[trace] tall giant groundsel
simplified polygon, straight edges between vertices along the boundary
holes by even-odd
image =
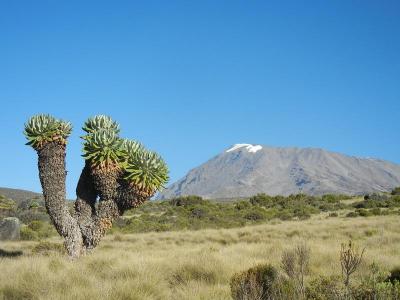
[[[76,188],[77,197],[73,214],[69,211],[66,201],[66,191],[65,187],[66,173],[65,161],[67,140],[72,130],[71,124],[48,115],[36,115],[29,119],[25,126],[24,134],[28,140],[27,144],[33,147],[38,155],[38,161],[39,175],[47,210],[54,225],[60,235],[65,238],[65,246],[69,255],[73,257],[78,257],[87,251],[96,247],[108,228],[112,226],[113,221],[120,216],[128,209],[136,207],[152,197],[168,180],[168,169],[163,159],[156,153],[149,151],[138,142],[121,138],[119,125],[108,116],[100,115],[88,119],[82,127],[86,134],[83,138],[83,156],[86,161]]]

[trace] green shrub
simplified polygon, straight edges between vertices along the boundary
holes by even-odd
[[[269,196],[263,193],[262,194],[258,194],[250,198],[249,201],[252,205],[262,206],[266,207],[270,207],[273,203],[274,201],[274,197]]]
[[[367,229],[369,230],[365,230],[364,233],[366,236],[370,237],[377,234],[379,232],[375,229]]]
[[[200,197],[196,196],[177,197],[168,201],[150,201],[135,209],[127,212],[125,217],[111,228],[113,232],[133,233],[157,231],[178,230],[195,230],[209,228],[226,228],[239,227],[251,223],[259,223],[276,218],[283,220],[287,220],[298,219],[302,220],[310,218],[312,214],[317,214],[323,211],[336,211],[343,208],[347,208],[349,206],[339,201],[347,196],[328,195],[320,197],[301,194],[286,196],[269,196],[265,194],[258,194],[246,200],[234,202],[220,202],[205,200]]]
[[[170,284],[174,286],[179,285],[183,285],[188,283],[191,281],[199,281],[204,282],[210,284],[216,284],[218,279],[218,275],[215,270],[208,268],[202,264],[198,265],[192,264],[185,264],[175,272],[172,275],[169,281]]]
[[[357,217],[358,215],[358,213],[353,211],[354,212],[348,212],[350,213],[346,214],[346,217]]]
[[[377,215],[381,215],[382,213],[381,209],[379,208],[374,208],[370,210],[371,214],[376,216]]]
[[[339,299],[343,299],[342,297],[345,293],[344,286],[342,285],[340,277],[336,276],[325,277],[321,276],[310,281],[310,282],[306,289],[306,299],[324,300]]]
[[[0,299],[14,300],[29,299],[36,299],[34,294],[29,290],[25,290],[23,289],[19,286],[10,285],[6,285],[0,289]]]
[[[265,219],[266,217],[265,213],[260,209],[253,209],[245,213],[244,218],[251,221],[260,221]]]
[[[245,200],[241,201],[240,201],[235,204],[235,208],[238,210],[243,210],[248,209],[250,208],[252,204],[248,201],[243,201]]]
[[[38,231],[37,232],[41,230],[45,227],[46,227],[46,223],[42,221],[38,220],[33,220],[35,221],[30,222],[28,226],[30,228],[34,231]]]
[[[397,281],[393,283],[384,282],[380,283],[377,284],[376,289],[376,293],[374,294],[375,298],[370,298],[373,299],[400,299],[400,282]]]
[[[340,201],[341,200],[347,200],[352,198],[353,197],[349,195],[339,194],[326,194],[322,196],[322,200],[325,201],[332,203],[336,203]]]
[[[372,214],[369,210],[363,209],[357,209],[356,212],[357,212],[359,216],[366,217],[371,216]]]
[[[32,231],[36,232],[39,239],[44,239],[53,236],[57,234],[53,226],[52,226],[47,222],[46,222],[39,220],[32,220],[28,225],[28,226]]]
[[[208,214],[206,209],[202,207],[193,207],[195,208],[191,209],[191,217],[200,219],[205,218],[206,218]]]
[[[59,243],[54,243],[46,241],[40,241],[38,244],[33,247],[32,252],[33,254],[48,255],[53,254],[51,253],[65,254],[65,249],[63,245]]]
[[[310,212],[309,212],[305,209],[299,209],[294,212],[294,216],[298,218],[300,220],[305,220],[310,218],[311,216]]]
[[[383,201],[388,200],[389,198],[388,196],[384,194],[372,193],[373,194],[366,195],[364,196],[364,200]]]
[[[391,193],[391,195],[400,195],[400,187],[397,187],[393,189]]]
[[[392,283],[394,283],[396,281],[400,282],[400,267],[396,267],[390,271],[390,276],[389,274],[388,280]]]
[[[203,198],[199,196],[191,195],[192,196],[187,196],[175,198],[169,200],[170,205],[175,206],[186,206],[199,205],[204,204],[208,202],[207,200],[203,200]]]
[[[38,240],[39,238],[38,233],[32,230],[30,227],[26,226],[22,226],[20,230],[20,236],[21,240]]]
[[[269,299],[273,298],[275,292],[274,288],[277,284],[278,274],[277,270],[272,266],[268,264],[264,265],[260,265],[238,274],[235,274],[232,278],[230,284],[231,290],[231,294],[234,300],[257,299]]]
[[[363,277],[359,285],[351,288],[351,296],[355,299],[400,299],[400,284],[398,279],[394,279],[396,276],[400,276],[400,274],[396,274],[400,269],[395,267],[392,274],[388,277],[386,272],[382,271],[379,266],[374,263],[370,266],[370,275]],[[388,279],[393,275],[394,275],[393,282]]]

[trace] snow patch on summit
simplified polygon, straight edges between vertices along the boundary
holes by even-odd
[[[263,148],[262,147],[261,145],[241,144],[236,144],[231,148],[226,151],[227,152],[231,152],[241,148],[245,147],[247,151],[251,153],[255,153]]]

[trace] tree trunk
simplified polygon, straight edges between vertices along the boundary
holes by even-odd
[[[86,162],[84,169],[83,169],[76,189],[77,199],[75,203],[75,218],[77,219],[82,235],[84,248],[89,250],[94,248],[92,233],[93,221],[96,215],[96,206],[97,194],[94,185],[93,180],[90,173],[90,165]]]
[[[65,238],[65,247],[69,255],[74,258],[79,257],[83,251],[83,241],[81,232],[77,220],[73,218],[69,212],[66,202],[65,179],[66,181],[65,156],[65,146],[55,142],[51,142],[46,144],[38,150],[38,164],[40,181],[42,186],[46,209],[58,233]]]
[[[75,213],[71,216],[66,201],[66,192],[65,183],[66,179],[65,152],[65,146],[55,142],[50,142],[37,150],[39,174],[47,211],[57,231],[65,240],[64,244],[69,256],[76,258],[97,246],[107,230],[111,227],[113,222],[129,208],[136,207],[149,199],[149,195],[139,193],[132,187],[121,181],[121,170],[117,169],[111,170],[93,170],[87,162],[82,172],[76,190],[77,198],[75,205]],[[96,207],[97,197],[100,201]]]
[[[86,223],[84,230],[82,231],[85,247],[91,249],[97,246],[101,239],[105,234],[107,229],[111,228],[113,221],[119,217],[122,213],[118,208],[116,196],[117,196],[117,189],[119,185],[118,180],[121,174],[120,169],[106,170],[98,169],[93,171],[87,164],[85,178],[90,182],[89,186],[93,189],[95,194],[99,196],[99,203],[95,211],[91,216],[91,221]],[[88,193],[85,185],[81,186],[85,192],[85,197],[88,198]],[[78,198],[82,198],[82,193],[78,194]],[[78,186],[77,191],[82,189]]]

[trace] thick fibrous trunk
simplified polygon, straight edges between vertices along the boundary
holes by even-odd
[[[73,257],[77,257],[81,255],[82,251],[82,235],[77,220],[72,217],[69,212],[65,200],[65,181],[66,177],[65,164],[65,146],[64,146],[52,141],[52,143],[48,143],[38,150],[38,161],[39,175],[42,187],[47,211],[58,233],[65,238],[65,246],[69,255]]]
[[[107,229],[111,227],[114,220],[123,214],[126,210],[139,205],[148,199],[152,195],[140,194],[133,187],[123,182],[121,169],[93,170],[87,162],[82,172],[76,189],[77,197],[75,204],[75,214],[71,216],[66,203],[66,197],[65,182],[66,178],[65,163],[65,146],[55,142],[50,142],[37,150],[39,159],[38,163],[40,179],[47,211],[58,233],[65,238],[65,246],[69,255],[75,258],[97,246]],[[97,197],[100,201],[96,207]]]
[[[93,218],[90,235],[92,248],[96,247],[105,233],[107,229],[111,228],[113,221],[120,216],[116,202],[118,201],[117,197],[117,189],[119,185],[118,180],[121,174],[121,170],[118,168],[108,168],[102,169],[96,168],[98,169],[91,169],[91,174],[95,189],[99,197],[99,202],[96,213]]]
[[[116,202],[116,191],[118,184],[119,170],[112,170],[115,172],[96,172],[91,169],[89,164],[86,163],[79,180],[76,192],[77,192],[77,199],[75,204],[76,216],[78,220],[82,234],[84,247],[89,250],[97,246],[107,229],[108,229],[112,226],[112,222],[122,214],[118,209]],[[95,207],[97,195],[99,195],[99,203],[97,208]]]
[[[130,185],[126,183],[122,182],[124,183],[121,183],[117,190],[118,198],[119,199],[118,204],[119,209],[123,212],[128,209],[137,207],[143,203],[151,197],[151,195],[147,195],[143,193],[141,193],[136,189]]]
[[[75,210],[76,212],[75,217],[79,224],[82,234],[84,247],[87,249],[93,249],[92,235],[93,219],[96,213],[96,209],[95,207],[96,203],[97,195],[90,172],[90,167],[88,163],[86,163],[84,169],[83,169],[76,189],[77,199],[75,203]]]

